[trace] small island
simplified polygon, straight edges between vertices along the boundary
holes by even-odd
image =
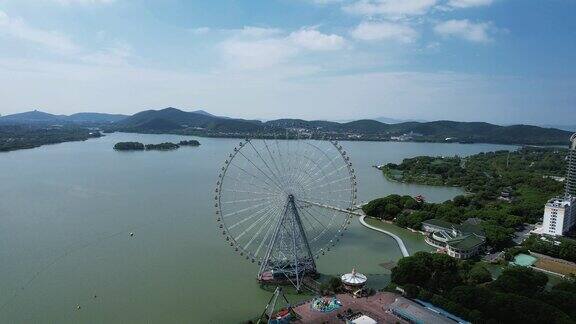
[[[180,148],[180,146],[198,146],[201,144],[196,140],[183,140],[178,143],[166,142],[158,144],[145,144],[138,142],[119,142],[114,145],[114,149],[120,151],[139,151],[148,150],[146,151],[155,150],[165,151],[174,150]]]
[[[144,144],[137,142],[119,142],[114,145],[114,149],[116,150],[123,151],[131,151],[144,150],[145,148]]]
[[[179,148],[180,146],[177,144],[169,142],[163,142],[165,143],[155,144],[146,144],[145,146],[146,150],[174,150]]]
[[[200,146],[200,142],[196,140],[184,140],[177,143],[181,146]]]

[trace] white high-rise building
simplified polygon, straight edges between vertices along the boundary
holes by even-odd
[[[570,139],[570,146],[568,156],[568,165],[566,177],[566,195],[576,196],[576,134],[573,134]]]
[[[538,233],[543,234],[553,235],[555,236],[562,235],[571,229],[576,222],[576,198],[571,196],[567,196],[565,197],[553,198],[546,203],[545,207],[542,227],[539,229]]]
[[[538,228],[534,232],[541,234],[556,235],[562,235],[572,229],[576,223],[576,134],[573,134],[570,139],[570,145],[567,158],[568,162],[565,191],[564,197],[553,198],[546,203],[545,207],[542,227]]]

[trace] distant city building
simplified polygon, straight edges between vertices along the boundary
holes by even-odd
[[[573,134],[570,139],[570,146],[568,156],[568,167],[567,171],[566,180],[565,194],[567,195],[576,196],[576,134]]]
[[[479,225],[479,220],[475,218],[471,218],[460,225],[455,224],[438,219],[432,219],[422,222],[422,229],[429,233],[425,240],[430,245],[444,250],[450,256],[459,259],[466,259],[474,256],[481,252],[486,241],[485,235],[482,229]]]
[[[537,228],[532,232],[539,234],[544,234],[556,236],[561,236],[573,228],[576,222],[576,134],[573,134],[570,139],[570,145],[567,158],[568,164],[565,182],[565,193],[564,197],[558,197],[550,199],[545,205],[542,226]]]
[[[551,199],[546,203],[544,210],[544,215],[542,225],[541,227],[535,230],[535,233],[542,234],[553,235],[555,236],[562,235],[570,230],[574,225],[576,221],[576,197],[572,196],[566,196],[564,197],[559,197]]]
[[[503,190],[498,198],[500,200],[508,202],[511,202],[513,198],[512,194],[510,190]]]
[[[409,141],[415,138],[415,137],[419,137],[423,136],[422,134],[411,131],[410,133],[406,133],[399,136],[392,136],[389,138],[393,141]]]

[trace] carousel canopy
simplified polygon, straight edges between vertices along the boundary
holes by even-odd
[[[354,268],[351,273],[348,273],[341,276],[341,279],[344,284],[351,285],[360,285],[364,284],[367,280],[367,277],[363,274],[356,272]]]

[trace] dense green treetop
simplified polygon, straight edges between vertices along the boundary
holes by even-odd
[[[452,185],[464,187],[469,193],[442,203],[420,203],[411,197],[394,195],[373,200],[362,208],[368,216],[394,221],[398,226],[420,229],[422,222],[431,218],[441,219],[458,225],[470,218],[477,218],[484,221],[480,224],[484,230],[488,245],[497,248],[503,248],[511,244],[512,234],[524,223],[535,223],[541,219],[545,202],[552,197],[562,192],[564,184],[549,177],[563,175],[566,168],[566,150],[554,148],[523,148],[514,152],[503,151],[477,154],[466,158],[452,157],[420,157],[404,160],[400,165],[388,164],[383,170],[386,175],[401,181],[442,185]],[[504,201],[499,198],[503,191],[512,195],[511,201]],[[571,254],[571,250],[563,253]]]
[[[145,148],[144,144],[137,142],[119,142],[114,145],[114,149],[116,150],[125,151],[140,150],[144,150]]]
[[[576,243],[575,239],[559,237],[551,239],[543,239],[536,235],[532,235],[522,243],[523,247],[531,251],[574,262],[576,262]]]
[[[145,146],[146,150],[171,150],[178,149],[179,147],[179,145],[174,143],[166,142],[165,143],[155,144],[146,144]]]
[[[29,125],[0,125],[0,152],[38,147],[42,145],[60,143],[74,141],[83,141],[92,138],[100,137],[103,135],[98,131],[86,128],[72,125],[55,125],[51,126]]]
[[[442,254],[432,254],[425,252],[418,252],[411,256],[402,258],[392,272],[392,282],[404,288],[408,297],[414,297],[432,302],[436,306],[441,307],[474,323],[573,323],[576,319],[576,283],[568,281],[559,284],[548,291],[543,290],[548,280],[545,275],[529,268],[515,267],[506,268],[494,282],[482,263],[475,263],[471,261],[459,261]]]
[[[200,144],[200,142],[196,140],[183,140],[178,143],[181,146],[199,146]]]

